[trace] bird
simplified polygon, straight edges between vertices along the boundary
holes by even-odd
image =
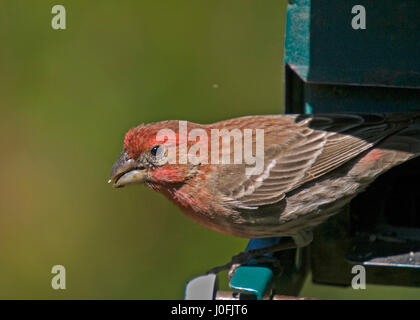
[[[118,188],[131,184],[142,184],[162,194],[180,208],[188,217],[211,230],[243,238],[287,237],[291,240],[284,248],[300,248],[309,245],[313,238],[312,230],[331,216],[335,215],[379,176],[390,169],[420,155],[420,111],[388,113],[330,113],[259,115],[244,116],[208,124],[201,124],[177,120],[171,120],[142,124],[129,130],[125,136],[123,149],[119,158],[112,167],[109,182]],[[193,147],[203,153],[201,147],[208,147],[207,155],[215,151],[229,153],[227,160],[234,158],[234,133],[242,133],[240,141],[251,140],[248,150],[254,156],[254,165],[259,161],[259,170],[243,161],[214,161],[198,157],[193,161],[185,161],[186,150]],[[233,134],[227,143],[217,143],[211,134],[223,131]],[[263,139],[258,140],[258,130],[263,133]],[[172,158],[179,161],[168,161],[168,154],[172,154]],[[166,140],[158,135],[167,132]],[[259,146],[262,152],[259,156],[257,151]]]

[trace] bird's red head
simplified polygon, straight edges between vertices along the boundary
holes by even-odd
[[[150,150],[153,146],[157,145],[156,137],[157,135],[159,123],[146,125],[142,124],[134,128],[132,128],[126,133],[124,141],[124,150],[128,153],[129,157],[134,159],[139,157],[141,154],[147,150]]]
[[[179,131],[179,121],[175,120],[171,120],[147,124],[143,124],[129,130],[126,135],[124,141],[124,148],[120,157],[112,168],[110,182],[114,182],[114,187],[120,187],[129,184],[146,182],[152,184],[159,184],[163,185],[167,184],[180,183],[192,175],[193,170],[191,164],[168,161],[168,152],[179,159],[180,150],[179,145],[187,140],[187,134]],[[188,123],[188,129],[196,127],[195,124]],[[168,151],[173,148],[173,154]],[[174,134],[166,134],[171,131]]]

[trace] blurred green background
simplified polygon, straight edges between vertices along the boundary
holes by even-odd
[[[116,190],[106,183],[111,166],[121,151],[124,134],[128,129],[141,123],[169,119],[181,119],[206,123],[242,115],[280,113],[283,109],[283,75],[282,54],[286,1],[263,0],[93,1],[72,0],[63,1],[0,0],[0,143],[1,149],[0,166],[2,182],[0,186],[0,298],[45,299],[170,299],[183,298],[184,285],[187,280],[229,260],[231,256],[244,248],[247,240],[211,232],[191,221],[162,196],[140,186]],[[311,285],[309,278],[301,295],[325,298],[419,298],[419,290],[370,286],[364,291]],[[63,4],[67,11],[67,30],[52,30],[51,25],[51,7],[56,4]],[[66,290],[52,290],[51,285],[51,267],[58,264],[65,265],[67,273]]]

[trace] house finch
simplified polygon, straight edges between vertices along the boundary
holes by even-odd
[[[143,183],[164,195],[176,204],[190,218],[210,229],[239,237],[256,238],[279,236],[291,236],[298,247],[307,245],[312,239],[311,229],[336,213],[381,174],[395,166],[420,155],[420,125],[415,121],[420,119],[420,112],[407,113],[371,114],[327,114],[247,116],[206,125],[187,122],[188,132],[179,132],[179,121],[166,121],[140,125],[127,132],[121,156],[113,166],[110,181],[116,188],[133,183]],[[215,129],[241,132],[263,130],[263,159],[258,159],[258,137],[253,133],[249,150],[262,165],[261,170],[246,172],[250,166],[245,163],[214,163],[207,161],[168,162],[162,161],[173,149],[178,160],[196,143],[209,148],[210,152],[229,150],[232,154],[235,149],[230,145],[212,143],[214,139],[192,139],[187,135],[195,129],[210,136]],[[163,141],[157,138],[161,129],[176,132],[174,137],[167,136],[162,149]],[[182,143],[186,143],[187,149],[180,149]]]

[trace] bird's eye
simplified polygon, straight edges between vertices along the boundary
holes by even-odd
[[[158,152],[159,146],[157,145],[158,146],[154,146],[150,151],[150,153],[154,156],[156,156],[157,152]]]

